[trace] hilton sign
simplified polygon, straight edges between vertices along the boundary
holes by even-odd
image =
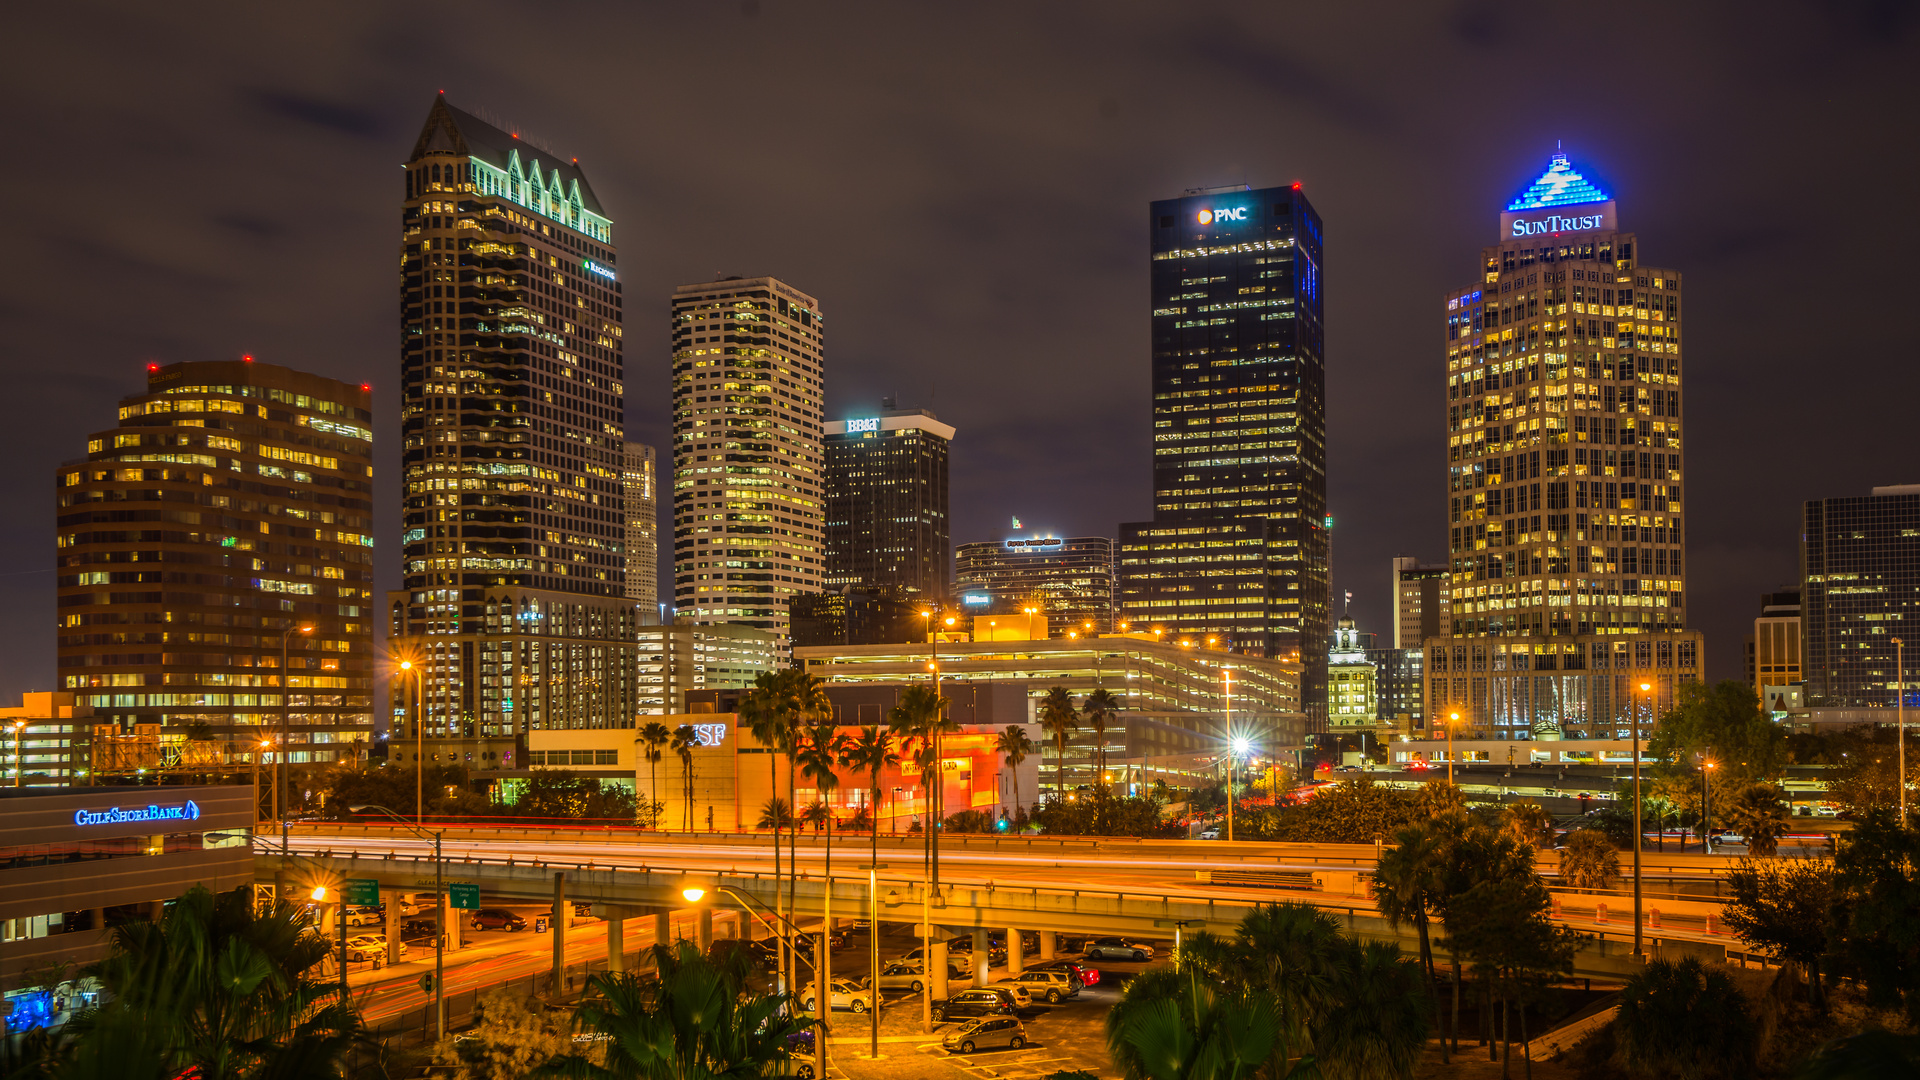
[[[1601,203],[1590,203],[1551,209],[1545,208],[1501,213],[1501,241],[1586,231],[1616,229],[1615,201],[1609,200]]]

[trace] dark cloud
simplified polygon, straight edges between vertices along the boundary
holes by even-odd
[[[869,412],[886,393],[933,407],[959,429],[952,477],[956,542],[996,537],[1012,517],[1064,533],[1105,535],[1150,513],[1146,203],[1196,185],[1301,181],[1327,221],[1329,444],[1336,588],[1352,590],[1365,628],[1386,631],[1390,556],[1443,557],[1445,481],[1441,296],[1466,282],[1504,204],[1561,140],[1611,184],[1648,260],[1687,272],[1692,615],[1707,632],[1712,673],[1736,677],[1757,594],[1795,576],[1799,502],[1920,477],[1910,430],[1914,224],[1900,202],[1915,165],[1914,7],[1903,3],[1614,4],[1571,8],[1478,0],[1457,5],[979,4],[960,9],[889,4],[571,5],[535,20],[523,4],[217,5],[191,20],[152,5],[40,6],[11,21],[4,107],[15,152],[0,189],[21,220],[0,292],[0,367],[22,409],[6,425],[0,548],[0,696],[53,685],[53,474],[142,382],[144,364],[245,353],[375,386],[382,442],[379,588],[397,584],[395,247],[400,168],[436,91],[578,157],[615,220],[626,299],[630,431],[667,447],[667,302],[672,286],[724,273],[776,273],[820,297],[828,314],[828,416]]]

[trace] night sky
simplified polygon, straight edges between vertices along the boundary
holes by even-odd
[[[710,4],[27,5],[9,15],[3,104],[11,148],[0,181],[11,213],[0,345],[9,391],[0,554],[0,700],[54,686],[54,474],[143,382],[145,363],[255,357],[377,387],[378,590],[398,586],[397,427],[400,170],[436,93],[581,163],[614,224],[624,285],[629,434],[668,452],[668,297],[674,284],[771,273],[820,298],[827,317],[827,418],[871,414],[888,393],[954,423],[953,541],[1006,536],[1010,516],[1055,535],[1116,535],[1117,522],[1150,518],[1147,203],[1196,186],[1300,182],[1326,221],[1327,356],[1335,589],[1352,590],[1363,629],[1389,633],[1388,558],[1444,559],[1444,291],[1467,284],[1504,203],[1544,168],[1556,142],[1619,200],[1621,227],[1639,233],[1643,263],[1684,273],[1690,616],[1707,635],[1710,676],[1736,679],[1759,593],[1796,580],[1799,503],[1919,479],[1915,409],[1916,5],[1888,2],[1689,4],[810,4],[751,0]]]

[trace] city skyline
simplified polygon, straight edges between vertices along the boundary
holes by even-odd
[[[1661,262],[1687,268],[1695,332],[1688,362],[1716,393],[1691,419],[1689,625],[1706,631],[1710,677],[1738,677],[1753,595],[1795,580],[1799,504],[1912,481],[1913,461],[1889,454],[1899,414],[1882,400],[1835,408],[1841,387],[1793,383],[1805,342],[1875,361],[1892,329],[1874,293],[1827,278],[1800,285],[1807,303],[1776,313],[1770,267],[1801,260],[1875,268],[1865,237],[1777,219],[1766,198],[1722,183],[1728,173],[1777,171],[1751,136],[1800,112],[1794,94],[1880,117],[1871,76],[1835,71],[1853,54],[1912,45],[1906,30],[1811,19],[1804,45],[1823,60],[1784,88],[1751,94],[1699,148],[1685,146],[1715,99],[1648,88],[1624,93],[1659,114],[1650,131],[1603,95],[1571,94],[1449,148],[1409,134],[1430,110],[1475,99],[1464,82],[1444,82],[1433,104],[1407,103],[1353,71],[1295,82],[1274,79],[1263,60],[1296,61],[1269,27],[1254,23],[1202,96],[1267,95],[1278,127],[1160,135],[1177,114],[1133,76],[1104,72],[1083,90],[1040,81],[1041,120],[1075,136],[1043,155],[1028,203],[1049,222],[1044,273],[1021,269],[1005,291],[986,283],[1022,207],[1003,217],[966,208],[953,185],[928,181],[913,195],[833,178],[852,195],[778,171],[691,198],[690,181],[664,181],[676,165],[637,167],[647,130],[489,72],[434,45],[428,63],[364,82],[297,63],[275,76],[244,69],[107,107],[94,91],[76,99],[136,126],[181,133],[202,112],[206,131],[163,151],[159,141],[117,151],[183,205],[195,227],[171,241],[90,188],[95,153],[58,131],[72,107],[54,98],[87,77],[110,89],[114,78],[84,64],[16,102],[72,169],[102,223],[71,251],[36,233],[28,255],[52,267],[17,297],[8,365],[51,404],[13,429],[15,503],[29,508],[4,541],[15,570],[0,590],[24,616],[6,638],[0,682],[9,692],[53,688],[51,513],[33,489],[67,453],[75,423],[110,408],[146,363],[258,358],[375,388],[381,447],[397,447],[398,385],[390,364],[393,164],[424,99],[445,82],[454,99],[547,126],[540,133],[590,161],[610,213],[648,236],[621,259],[646,301],[629,311],[628,435],[667,453],[663,284],[699,280],[715,272],[779,274],[833,300],[837,334],[825,418],[869,415],[888,392],[923,401],[970,433],[954,452],[954,543],[990,538],[1012,512],[1052,535],[1101,535],[1149,515],[1148,368],[1136,223],[1142,205],[1165,192],[1243,176],[1257,186],[1301,179],[1339,242],[1328,315],[1329,509],[1339,523],[1333,585],[1353,590],[1362,628],[1384,633],[1391,599],[1378,569],[1394,554],[1441,560],[1432,459],[1431,298],[1458,281],[1458,251],[1483,242],[1485,213],[1505,200],[1559,138],[1635,206],[1635,231],[1660,238]],[[828,153],[781,135],[802,162],[821,163],[874,120],[834,97],[831,80],[801,89]],[[1549,15],[1490,29],[1463,15],[1442,26],[1441,56],[1484,56],[1492,32],[1519,46],[1555,35]],[[915,106],[927,124],[957,131],[975,151],[1027,145],[1034,124],[983,136],[984,116],[948,100]],[[125,297],[78,346],[55,335],[78,316],[53,282],[83,275]],[[398,587],[397,470],[376,469],[377,595]],[[1759,473],[1744,466],[1790,385],[1805,453]],[[1863,184],[1864,168],[1833,154],[1793,179],[1836,207]],[[893,137],[878,160],[893,186],[911,165],[945,155],[913,137]],[[227,176],[253,155],[289,185],[271,199],[240,192]],[[911,266],[958,290],[944,296],[874,276],[866,265]],[[1759,85],[1728,49],[1694,61],[1736,85]],[[757,42],[785,13],[711,17]],[[214,70],[232,42],[194,45],[147,28]],[[333,324],[295,318],[293,296],[317,293]],[[950,338],[903,364],[930,322]],[[1432,178],[1419,191],[1386,176],[1388,164]],[[1872,245],[1898,251],[1909,222],[1894,222]],[[1038,376],[1031,392],[1008,401],[1009,373]],[[1115,39],[1135,42],[1146,29],[1116,15]],[[1184,39],[1182,64],[1222,47]],[[1098,176],[1102,190],[1073,205],[1062,198]],[[1842,122],[1814,139],[1844,142],[1860,130]],[[102,59],[131,56],[131,41],[107,40]],[[1078,401],[1064,424],[1041,402]],[[1706,25],[1683,19],[1674,39],[1691,41]],[[1257,150],[1281,126],[1305,134]],[[1386,58],[1406,48],[1392,35],[1376,46]],[[849,260],[822,241],[853,238]],[[307,256],[317,234],[336,250]],[[319,53],[350,55],[339,38]],[[174,280],[207,282],[198,296]]]

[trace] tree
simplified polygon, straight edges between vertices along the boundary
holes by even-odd
[[[1078,729],[1079,717],[1067,688],[1057,686],[1049,689],[1038,707],[1039,723],[1043,730],[1055,743],[1057,755],[1057,775],[1056,800],[1065,801],[1065,757],[1067,742]]]
[[[1523,1044],[1525,1040],[1525,1008],[1530,1000],[1541,997],[1549,981],[1571,971],[1573,959],[1583,935],[1569,929],[1553,926],[1549,919],[1551,898],[1536,873],[1488,877],[1451,901],[1446,929],[1451,944],[1472,961],[1477,971],[1487,978],[1490,995],[1498,1000],[1501,1020],[1499,1036],[1510,1052],[1501,1054],[1504,1063],[1510,1063],[1511,1008],[1518,1004]]]
[[[1697,958],[1688,957],[1678,962],[1655,960],[1628,978],[1613,1026],[1621,1062],[1638,1075],[1734,1080],[1750,1075],[1755,1066],[1755,1029],[1743,999],[1725,971],[1704,967]]]
[[[1013,782],[1014,808],[1016,812],[1021,808],[1018,790],[1018,768],[1036,748],[1024,725],[1008,725],[996,738],[996,749],[1001,754],[1004,764],[1010,769]]]
[[[539,769],[532,772],[511,808],[513,816],[525,817],[617,820],[631,823],[636,819],[637,807],[632,794],[623,787],[565,769]]]
[[[940,765],[942,736],[957,731],[959,726],[946,714],[948,699],[939,695],[927,684],[914,684],[902,692],[899,703],[889,713],[889,729],[896,735],[917,740],[919,744],[918,758],[923,782],[926,786],[929,827],[924,834],[931,883],[938,887],[938,829],[930,826],[943,818]]]
[[[1099,688],[1087,695],[1082,704],[1083,714],[1095,737],[1094,784],[1105,784],[1105,734],[1108,726],[1122,707],[1121,699],[1104,688]]]
[[[682,762],[683,770],[683,792],[684,802],[683,819],[685,831],[692,832],[693,780],[693,747],[700,745],[697,733],[691,725],[683,724],[674,729],[669,746]]]
[[[126,922],[113,929],[110,956],[87,970],[101,981],[107,1003],[71,1022],[72,1052],[62,1076],[160,1078],[190,1073],[204,1080],[237,1080],[244,1077],[314,1077],[339,1075],[346,1054],[362,1035],[358,1014],[340,995],[336,981],[318,982],[307,974],[330,953],[329,942],[312,928],[305,911],[278,899],[266,914],[256,914],[249,886],[219,895],[199,885],[169,905],[159,922]]]
[[[1319,790],[1297,805],[1269,808],[1248,814],[1243,827],[1248,839],[1317,843],[1367,843],[1386,838],[1417,821],[1430,819],[1433,815],[1420,813],[1417,798],[1362,776]]]
[[[1841,842],[1834,858],[1836,900],[1832,917],[1836,928],[1835,952],[1840,974],[1854,976],[1866,985],[1869,1002],[1879,1007],[1903,1006],[1911,1023],[1920,1023],[1920,831],[1901,827],[1891,811],[1871,810]]]
[[[1829,917],[1835,907],[1834,866],[1825,859],[1792,860],[1778,863],[1743,859],[1723,879],[1732,896],[1722,908],[1726,926],[1772,957],[1801,965],[1808,974],[1811,1002],[1819,1010],[1825,1007],[1821,965],[1830,948]]]
[[[1789,822],[1788,812],[1781,790],[1772,784],[1751,784],[1740,790],[1725,813],[1726,826],[1744,836],[1750,855],[1764,857],[1775,855],[1780,838],[1786,833]]]
[[[676,949],[654,945],[658,980],[636,973],[598,974],[589,979],[590,993],[575,1013],[578,1028],[595,1036],[600,1062],[593,1054],[577,1053],[553,1059],[532,1075],[600,1080],[729,1080],[766,1075],[785,1060],[790,1037],[817,1025],[800,1018],[788,994],[745,994],[736,978],[699,953],[691,943],[679,942]]]
[[[434,1047],[434,1062],[453,1067],[452,1080],[517,1080],[557,1056],[567,1054],[573,1046],[565,1014],[550,1010],[539,999],[521,996],[502,987],[487,991],[478,999],[475,1024],[460,1035],[447,1037]]]
[[[1269,1058],[1278,1033],[1273,1002],[1262,992],[1220,992],[1193,973],[1176,973],[1172,981],[1136,978],[1126,991],[1123,1004],[1139,995],[1130,1008],[1115,1007],[1106,1018],[1109,1053],[1130,1080],[1234,1080],[1251,1076]]]
[[[1465,810],[1466,805],[1464,794],[1458,786],[1443,777],[1438,777],[1422,785],[1417,795],[1415,811],[1420,819],[1430,819],[1444,814]]]
[[[1573,888],[1598,890],[1608,888],[1619,873],[1619,862],[1617,849],[1599,829],[1581,828],[1569,832],[1560,854],[1560,879]]]
[[[876,727],[870,726],[862,729],[860,735],[850,739],[843,745],[841,766],[867,773],[869,782],[867,809],[870,815],[871,841],[871,865],[878,866],[878,801],[881,795],[880,774],[883,769],[895,766],[900,762],[890,739]]]
[[[775,796],[769,799],[763,804],[756,828],[774,829],[793,825],[794,819],[790,807],[784,799]]]
[[[663,748],[671,742],[672,732],[661,722],[651,721],[641,727],[636,740],[643,745],[643,754],[650,767],[650,798],[653,809],[651,827],[658,829],[658,808],[661,802],[658,798],[657,777],[657,767],[663,756]]]
[[[1373,875],[1373,891],[1378,909],[1395,929],[1410,921],[1415,926],[1419,940],[1420,960],[1425,969],[1427,993],[1435,1016],[1439,1014],[1438,989],[1430,937],[1430,923],[1438,892],[1443,886],[1443,839],[1425,824],[1404,828],[1395,834],[1395,846],[1382,853]],[[1447,1062],[1447,1046],[1444,1038],[1441,1045],[1443,1064]]]
[[[1339,921],[1329,914],[1302,903],[1261,904],[1244,916],[1235,931],[1232,959],[1225,967],[1238,988],[1263,992],[1273,1001],[1277,1020],[1275,1034],[1277,1058],[1270,1074],[1283,1074],[1297,1044],[1302,1055],[1309,1053],[1314,1020],[1324,1015],[1332,1003],[1335,981],[1349,947],[1339,933]]]
[[[809,727],[806,741],[799,754],[802,772],[815,783],[819,796],[817,803],[825,830],[824,878],[831,880],[833,820],[830,797],[840,784],[835,768],[846,756],[851,741],[832,722]],[[829,917],[825,924],[831,929],[832,922]]]
[[[1393,943],[1372,942],[1347,944],[1336,964],[1331,996],[1337,1000],[1313,1034],[1319,1075],[1327,1080],[1368,1080],[1412,1077],[1432,1025],[1429,997],[1418,990],[1423,980],[1418,963],[1408,963]]]
[[[1552,814],[1536,803],[1520,802],[1508,805],[1505,809],[1503,827],[1510,836],[1518,842],[1540,848],[1550,846],[1555,838],[1555,820]]]
[[[1864,726],[1834,734],[1828,738],[1827,756],[1832,767],[1827,777],[1828,795],[1845,811],[1857,817],[1875,809],[1897,808],[1900,797],[1899,756],[1893,732]],[[1920,753],[1910,753],[1908,763],[1907,784],[1911,787],[1920,781]]]
[[[1647,743],[1648,754],[1662,762],[1657,771],[1690,771],[1698,759],[1706,758],[1719,764],[1721,777],[1730,782],[1770,779],[1780,774],[1787,760],[1787,737],[1783,730],[1763,711],[1753,686],[1743,681],[1729,680],[1714,684],[1692,683],[1680,685],[1675,706],[1661,719]]]

